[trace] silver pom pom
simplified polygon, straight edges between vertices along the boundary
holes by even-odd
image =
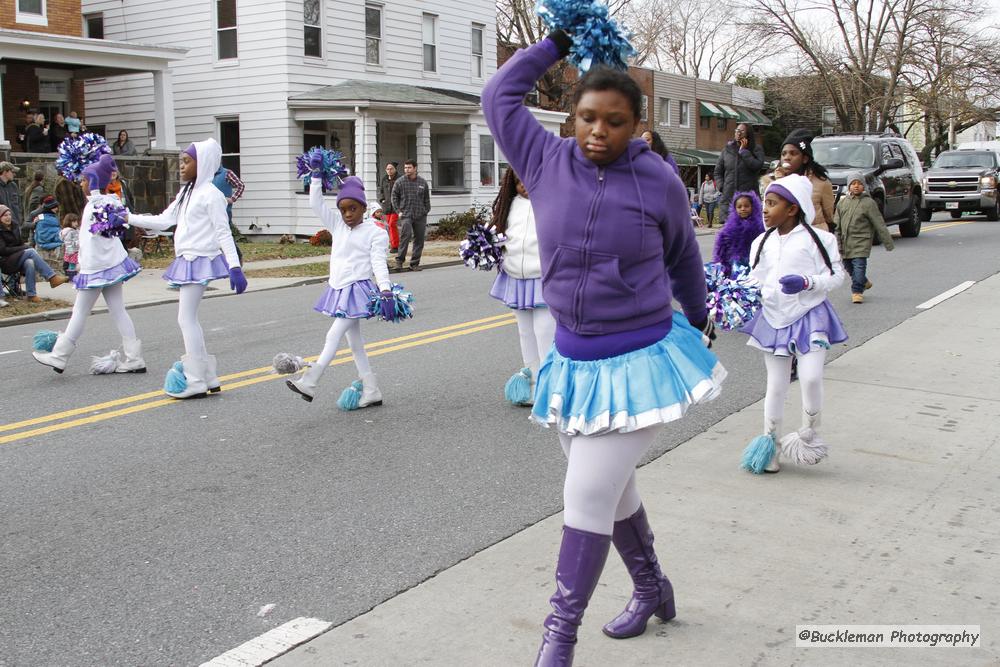
[[[111,374],[116,372],[117,365],[121,359],[120,354],[117,350],[112,350],[109,354],[101,357],[93,356],[90,371],[93,374]]]
[[[278,353],[273,360],[273,366],[275,371],[279,374],[293,374],[310,365],[301,357],[286,353]]]

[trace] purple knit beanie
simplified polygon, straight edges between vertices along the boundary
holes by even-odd
[[[112,172],[117,170],[117,165],[111,156],[103,155],[97,162],[93,163],[84,169],[82,175],[87,177],[89,190],[104,190],[109,184]]]
[[[367,207],[367,203],[363,181],[358,176],[351,176],[344,179],[340,186],[337,198],[337,203],[345,199],[351,199],[359,202],[365,207]]]
[[[190,156],[193,160],[197,161],[197,151],[194,143],[192,143],[186,148],[182,152]]]

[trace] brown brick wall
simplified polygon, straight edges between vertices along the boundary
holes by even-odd
[[[46,0],[46,11],[48,22],[48,26],[39,26],[24,24],[16,22],[16,12],[17,0],[0,0],[0,28],[12,29],[51,34],[74,36],[82,36],[82,15],[81,0]]]

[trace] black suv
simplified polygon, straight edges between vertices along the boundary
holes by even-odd
[[[813,139],[812,146],[816,161],[826,167],[837,199],[846,192],[848,174],[861,171],[866,179],[866,189],[879,206],[887,224],[898,224],[902,237],[917,237],[920,232],[923,171],[915,150],[904,138],[893,135],[827,135]]]

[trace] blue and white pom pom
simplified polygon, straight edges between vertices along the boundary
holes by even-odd
[[[297,176],[303,180],[304,185],[308,188],[312,175],[312,170],[310,166],[310,158],[316,154],[321,154],[323,158],[322,166],[320,173],[324,189],[328,191],[333,190],[339,182],[349,174],[349,170],[343,163],[343,154],[338,151],[321,147],[313,147],[297,158]]]
[[[168,371],[165,377],[164,386],[164,391],[169,394],[179,394],[183,392],[187,389],[187,381],[182,362],[176,361]]]
[[[103,136],[92,133],[85,133],[75,137],[68,136],[57,148],[58,156],[55,165],[58,172],[71,181],[78,181],[84,169],[88,166],[98,161],[101,155],[113,153]]]
[[[743,453],[741,463],[741,468],[755,474],[760,474],[764,472],[766,467],[776,452],[777,445],[774,435],[769,433],[764,435],[757,436],[748,444]]]
[[[504,391],[505,399],[514,405],[522,406],[531,404],[533,398],[532,393],[531,382],[532,372],[530,368],[524,367],[510,378],[505,385]]]
[[[47,330],[42,330],[35,333],[33,340],[33,350],[41,352],[51,352],[53,349],[58,337],[58,332]]]
[[[124,237],[129,226],[126,220],[129,213],[128,209],[120,204],[111,202],[103,202],[95,206],[93,210],[94,223],[91,224],[89,231],[95,235],[99,234],[107,238]]]
[[[501,265],[503,256],[503,246],[507,240],[505,235],[497,233],[494,225],[487,228],[485,224],[477,223],[468,230],[466,239],[460,243],[460,256],[467,267],[485,271],[489,271],[497,268]]]
[[[352,411],[359,407],[363,389],[363,384],[361,380],[356,380],[344,390],[337,401],[337,407],[343,411]]]
[[[286,353],[278,353],[273,360],[273,366],[275,371],[279,374],[292,374],[296,373],[302,369],[311,365],[301,357]]]
[[[638,54],[629,41],[630,35],[610,15],[607,5],[597,0],[537,0],[535,11],[550,31],[561,29],[573,39],[568,61],[579,69],[581,73],[588,71],[593,65],[602,64],[621,70],[627,70],[629,58]]]
[[[380,291],[376,291],[371,294],[368,305],[368,312],[369,316],[378,319],[376,320],[398,322],[404,319],[412,318],[413,314],[413,310],[411,304],[414,300],[412,293],[404,290],[402,285],[393,283],[391,289],[394,314],[392,318],[388,319],[383,316],[381,307],[383,302],[387,300]]]
[[[716,325],[724,330],[737,330],[750,321],[761,306],[759,284],[749,276],[749,266],[734,264],[730,270],[718,263],[710,263],[705,265],[706,282],[708,294],[706,303],[709,313],[709,317]]]

